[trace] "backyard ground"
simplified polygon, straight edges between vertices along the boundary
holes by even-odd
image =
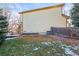
[[[74,39],[64,38],[56,36],[48,35],[26,35],[24,36],[20,36],[19,38],[8,40],[7,39],[4,43],[0,48],[0,55],[7,56],[75,56],[79,55],[79,40],[78,39]]]

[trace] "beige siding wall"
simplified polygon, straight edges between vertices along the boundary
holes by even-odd
[[[34,12],[26,13],[25,13],[21,16],[23,16],[23,32],[32,33],[40,32],[38,33],[43,32],[49,31],[51,27],[66,27],[66,19],[65,18],[61,16],[61,7],[57,8],[55,8],[44,10]]]

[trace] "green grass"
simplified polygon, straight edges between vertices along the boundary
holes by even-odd
[[[57,55],[63,56],[61,55],[66,55],[64,49],[63,49],[59,46],[63,43],[61,42],[56,42],[58,41],[54,42],[56,41],[50,42],[51,41],[47,42],[40,42],[30,41],[30,42],[25,40],[19,39],[11,39],[13,40],[9,40],[5,41],[5,42],[0,49],[0,55],[3,56],[25,56],[23,55],[28,56],[53,56],[51,55],[55,56],[59,56]]]

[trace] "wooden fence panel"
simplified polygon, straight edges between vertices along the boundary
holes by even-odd
[[[55,27],[51,27],[50,31],[47,31],[47,34],[54,35],[62,35],[68,37],[79,37],[79,28],[76,28],[72,27],[74,28],[70,27],[65,27],[67,28],[63,27],[58,27],[60,28]]]

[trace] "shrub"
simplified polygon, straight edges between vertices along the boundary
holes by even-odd
[[[0,47],[2,45],[6,38],[7,28],[8,24],[7,19],[5,16],[0,16]]]

